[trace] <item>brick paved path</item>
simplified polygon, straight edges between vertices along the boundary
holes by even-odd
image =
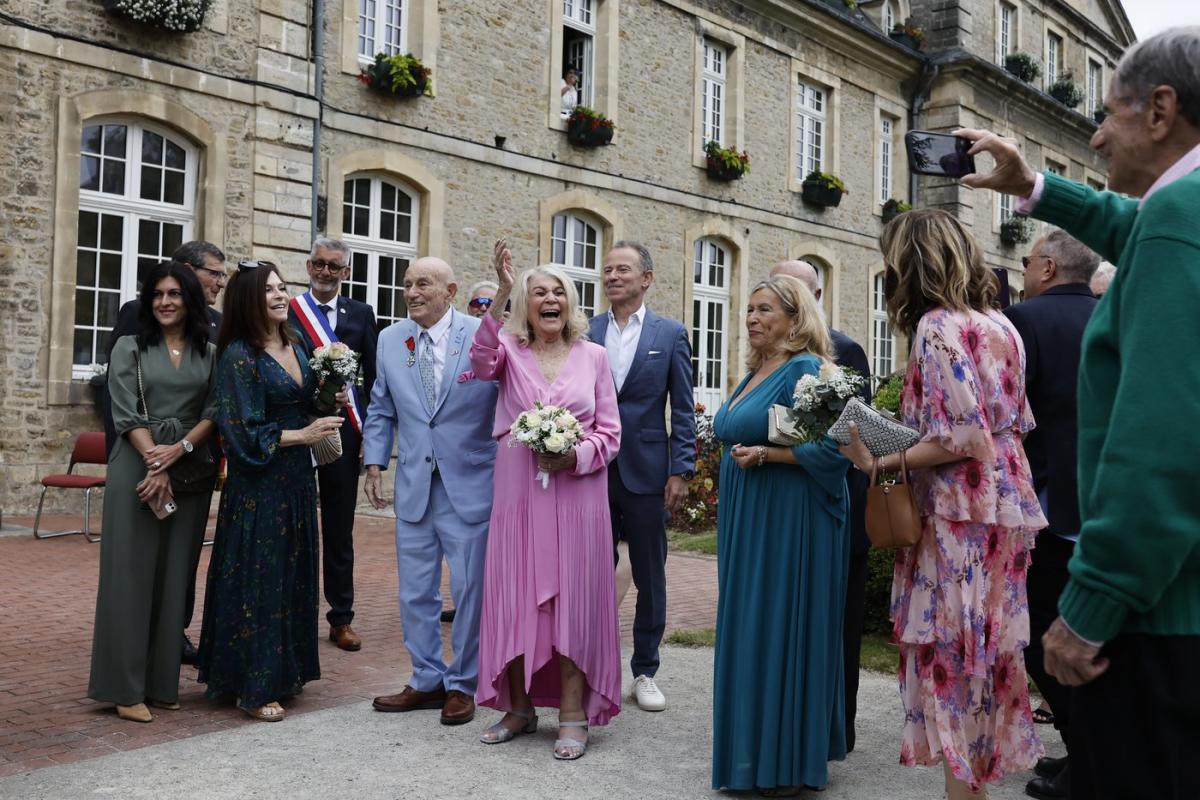
[[[205,700],[193,668],[184,666],[180,684],[181,711],[154,710],[155,722],[145,725],[118,720],[112,708],[86,699],[99,550],[76,536],[37,541],[30,534],[0,535],[0,776],[254,723],[229,703]],[[396,600],[397,590],[392,519],[360,515],[356,525],[356,629],[365,641],[359,653],[344,653],[322,638],[321,656],[322,680],[310,683],[303,694],[287,704],[290,715],[364,700],[401,689],[411,666],[402,642]],[[716,562],[710,558],[672,553],[668,561],[668,630],[715,626]],[[189,633],[198,641],[208,552],[206,547],[201,562],[196,615]],[[636,591],[629,592],[622,609],[622,638],[628,649]],[[42,521],[46,531],[75,525],[77,518],[48,517]],[[32,518],[4,518],[4,528],[32,525]],[[328,632],[322,616],[321,637]]]

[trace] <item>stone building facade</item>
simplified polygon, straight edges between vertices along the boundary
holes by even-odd
[[[1133,34],[1118,2],[1098,0],[867,0],[853,9],[838,0],[510,0],[500,3],[423,0],[213,0],[199,31],[169,33],[106,12],[101,0],[7,0],[0,17],[0,510],[27,513],[36,502],[38,477],[63,468],[76,432],[97,428],[87,381],[104,352],[117,307],[136,293],[138,270],[189,238],[213,240],[230,256],[272,259],[299,285],[313,232],[345,237],[356,251],[347,291],[372,303],[383,322],[403,316],[402,273],[407,260],[426,253],[444,257],[457,268],[461,288],[486,277],[493,239],[507,236],[520,266],[553,261],[566,265],[591,309],[603,310],[597,270],[608,245],[621,238],[643,240],[657,261],[649,304],[693,328],[699,401],[716,404],[740,377],[745,353],[740,321],[748,290],[781,258],[803,257],[821,269],[828,320],[863,343],[881,373],[899,367],[905,350],[882,315],[881,204],[888,197],[947,208],[971,224],[993,267],[1019,272],[1022,247],[1001,243],[1002,207],[994,197],[931,179],[910,180],[902,141],[909,128],[989,127],[1019,137],[1035,161],[1102,186],[1104,168],[1086,145],[1095,128],[1089,104],[1074,112],[1047,96],[1042,80],[1026,85],[997,65],[1018,49],[1102,86]],[[588,150],[569,144],[560,108],[563,65],[575,65],[583,75],[582,99],[616,122],[612,145]],[[430,96],[399,98],[369,90],[357,76],[377,51],[412,53],[432,70]],[[751,154],[751,172],[729,183],[707,177],[702,146],[710,137]],[[817,208],[802,201],[801,182],[812,168],[838,175],[850,191],[837,208]],[[882,31],[909,17],[927,33],[923,52],[897,43]],[[315,41],[322,44],[321,99],[317,98]],[[323,22],[315,32],[314,6],[324,6]]]

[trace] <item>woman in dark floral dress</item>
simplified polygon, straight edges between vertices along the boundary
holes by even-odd
[[[279,721],[285,714],[278,701],[298,694],[306,682],[320,678],[318,651],[318,583],[316,491],[310,446],[340,427],[341,416],[322,417],[307,423],[316,380],[294,339],[287,320],[288,298],[286,286],[270,262],[243,262],[226,290],[225,313],[219,339],[216,386],[217,418],[228,465],[228,476],[221,495],[216,535],[210,562],[199,656],[199,680],[208,684],[207,697],[235,696],[239,707],[258,720]]]

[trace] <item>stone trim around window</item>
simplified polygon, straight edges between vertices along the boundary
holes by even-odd
[[[821,304],[831,327],[838,327],[840,323],[840,302],[841,286],[839,261],[835,251],[819,240],[805,240],[788,245],[787,260],[803,260],[819,265],[824,271]]]
[[[80,151],[83,125],[93,118],[122,116],[141,119],[168,127],[197,148],[197,172],[193,238],[209,240],[223,247],[225,217],[224,208],[228,159],[226,140],[203,118],[179,104],[158,95],[131,90],[107,89],[59,98],[55,193],[55,220],[51,277],[49,345],[46,386],[48,405],[65,405],[91,402],[86,382],[72,380],[74,301],[78,231]]]
[[[741,151],[745,146],[744,105],[745,37],[697,17],[695,36],[693,107],[693,165],[704,169],[707,163],[704,151],[703,122],[703,85],[705,40],[709,39],[727,48],[728,56],[726,62],[724,110],[724,147],[731,147]]]
[[[431,70],[431,91],[436,92],[439,73],[437,66],[437,57],[440,41],[440,24],[436,0],[405,0],[407,5],[408,29],[405,35],[406,52],[410,52]],[[359,0],[342,0],[342,11],[340,45],[340,68],[342,73],[357,76],[365,62],[358,57],[358,18]]]
[[[601,250],[599,254],[601,261],[616,241],[622,240],[623,219],[616,208],[597,196],[586,191],[575,189],[539,201],[538,254],[538,264],[551,263],[552,251],[552,220],[555,215],[576,210],[593,219],[601,229]],[[605,302],[600,304],[605,310],[608,304]]]
[[[825,89],[825,124],[822,131],[823,171],[839,175],[840,102],[842,81],[839,77],[823,69],[793,58],[788,73],[789,110],[788,123],[789,156],[788,161],[788,189],[794,192],[801,192],[804,176],[796,176],[797,153],[795,132],[797,112],[797,82],[802,81]]]
[[[694,294],[692,277],[695,241],[706,238],[719,240],[730,250],[729,321],[727,357],[731,359],[726,374],[726,395],[735,388],[743,374],[739,366],[745,363],[747,355],[741,310],[748,297],[749,289],[747,270],[750,249],[748,238],[726,221],[720,219],[708,218],[686,228],[684,232],[681,271],[683,298],[681,321],[690,336],[694,322],[692,315]]]
[[[882,182],[881,139],[882,118],[886,117],[891,119],[892,125],[890,160],[891,182],[891,197],[909,202],[909,173],[907,156],[904,143],[904,136],[907,130],[907,109],[901,104],[886,98],[876,95],[874,99],[874,132],[872,144],[873,162],[872,214],[882,217],[882,205],[879,199],[879,191]]]
[[[593,108],[618,125],[619,63],[619,0],[595,0],[594,18],[596,27],[593,72]],[[561,86],[563,67],[563,0],[549,0],[550,24],[550,49],[545,78],[547,128],[562,131],[567,130],[567,121],[561,114]]]

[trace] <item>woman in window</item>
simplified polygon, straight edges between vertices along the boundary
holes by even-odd
[[[579,104],[578,74],[574,66],[568,66],[564,72],[561,84],[561,116],[565,118],[570,117],[575,107]]]
[[[238,707],[257,720],[279,721],[285,714],[278,701],[298,694],[305,683],[320,677],[317,647],[318,609],[316,490],[310,446],[339,429],[341,416],[326,416],[307,422],[316,382],[289,325],[287,288],[271,262],[242,262],[226,290],[224,317],[219,337],[216,388],[217,418],[229,470],[221,495],[215,540],[210,560],[198,665],[200,681],[208,684],[207,697],[236,696]],[[338,395],[339,408],[347,399],[344,391]]]
[[[113,347],[108,375],[114,424],[119,435],[108,464],[89,698],[114,703],[121,718],[142,722],[153,721],[146,705],[177,710],[181,654],[180,639],[192,553],[198,549],[207,521],[213,483],[208,480],[187,493],[172,491],[170,469],[190,454],[205,455],[214,428],[211,398],[216,360],[215,349],[209,342],[206,307],[200,283],[189,266],[168,260],[150,269],[142,284],[138,335],[120,337]]]
[[[497,449],[493,503],[486,560],[480,630],[479,704],[508,713],[480,737],[484,743],[497,744],[537,729],[534,705],[559,707],[559,731],[553,754],[559,760],[576,760],[586,751],[588,725],[604,725],[620,711],[621,676],[611,528],[607,487],[607,465],[615,457],[620,441],[620,420],[606,349],[585,340],[587,327],[573,283],[557,266],[541,266],[524,271],[516,282],[510,318],[505,323],[503,311],[515,282],[508,244],[499,241],[493,257],[500,288],[474,339],[469,356],[478,378],[500,382],[493,435],[504,444],[516,417],[539,402],[564,407],[578,420],[584,434],[574,448],[559,456],[536,456],[524,446],[502,446]],[[540,470],[550,475],[546,484],[536,477]]]
[[[820,787],[827,783],[827,761],[845,757],[844,675],[842,665],[843,606],[849,566],[848,500],[845,478],[847,466],[831,439],[790,448],[768,443],[768,411],[772,404],[790,404],[796,382],[805,374],[815,374],[832,358],[831,340],[811,292],[793,276],[776,276],[757,285],[749,298],[746,320],[750,371],[714,418],[715,434],[727,447],[721,463],[717,528],[719,586],[714,684],[713,789],[757,789],[765,796],[792,796],[807,786]]]
[[[906,714],[900,757],[905,766],[943,763],[949,800],[983,795],[985,784],[1033,767],[1043,752],[1032,718],[1022,651],[1030,638],[1025,578],[1036,531],[1047,525],[1036,498],[1021,436],[1035,426],[1024,391],[1025,356],[1022,342],[1009,320],[995,309],[999,282],[985,266],[979,245],[954,217],[941,210],[919,210],[900,215],[884,229],[880,241],[885,263],[889,318],[912,342],[900,407],[902,420],[921,431],[923,439],[904,453],[924,526],[918,545],[896,551],[891,614],[900,651],[900,688]],[[862,470],[870,470],[874,459],[857,438],[842,451]],[[878,460],[880,471],[898,471],[899,453]]]

